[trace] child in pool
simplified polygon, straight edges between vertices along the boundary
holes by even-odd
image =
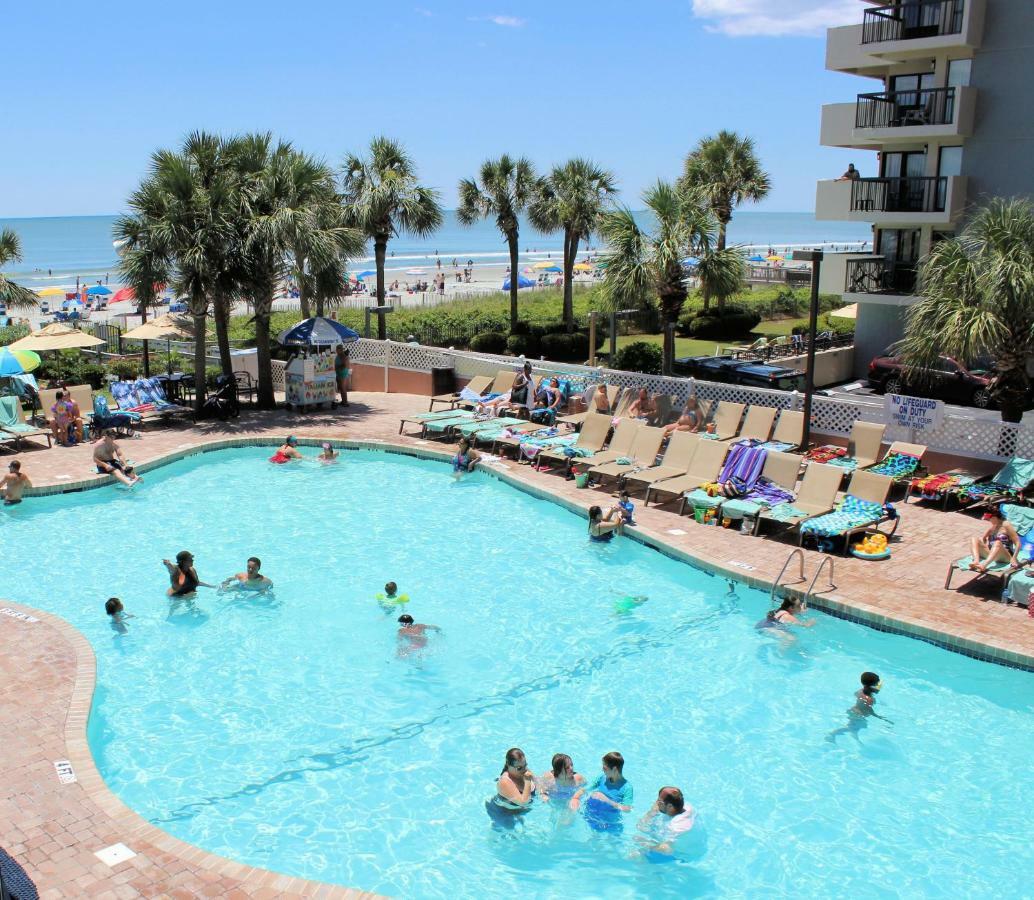
[[[112,629],[120,634],[127,634],[125,619],[136,617],[125,612],[122,601],[116,597],[112,597],[107,600],[105,604],[105,612],[110,618],[110,624]]]
[[[631,811],[633,800],[633,787],[623,776],[624,759],[620,753],[615,751],[605,754],[602,759],[602,772],[587,790],[588,795],[585,805],[585,814],[586,822],[592,830],[619,832],[623,829],[621,814]]]
[[[325,464],[332,464],[337,462],[339,456],[339,452],[335,450],[329,442],[322,442],[322,451],[317,457],[320,463]]]
[[[607,512],[604,521],[610,521],[616,517],[618,521],[625,525],[630,526],[634,525],[634,504],[630,501],[628,491],[623,490],[620,494],[618,503]]]
[[[863,672],[860,679],[862,687],[855,694],[855,703],[848,711],[848,724],[836,729],[827,736],[828,741],[835,743],[838,736],[845,733],[851,733],[858,741],[858,732],[867,727],[867,718],[874,717],[892,724],[891,720],[875,712],[875,702],[882,685],[880,678],[875,672]]]
[[[396,611],[397,606],[408,603],[409,599],[408,595],[399,595],[397,585],[394,581],[390,581],[385,584],[384,593],[377,595],[377,601],[385,614],[390,614]]]

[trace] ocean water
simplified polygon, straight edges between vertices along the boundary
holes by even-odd
[[[588,542],[582,518],[478,472],[455,484],[447,465],[379,451],[344,451],[337,466],[268,464],[271,449],[245,448],[203,454],[154,471],[133,493],[111,487],[67,496],[42,497],[0,512],[7,547],[42,547],[62,565],[27,566],[16,552],[0,555],[3,594],[59,614],[83,631],[98,655],[98,681],[88,728],[91,749],[107,785],[147,820],[187,841],[250,864],[407,898],[562,897],[922,897],[1011,898],[1029,895],[1034,876],[1030,837],[1033,675],[980,662],[913,640],[815,613],[816,626],[794,635],[754,627],[769,607],[768,594],[738,586],[620,537],[607,546]],[[583,818],[537,803],[514,831],[496,831],[484,806],[510,746],[523,748],[535,773],[547,771],[553,752],[567,752],[588,780],[597,777],[603,752],[622,751],[636,797],[622,829],[600,833]],[[666,784],[681,787],[699,819],[673,863],[657,866],[637,856],[636,821]],[[163,560],[185,547],[194,552],[200,578],[218,583],[256,554],[275,586],[268,596],[200,589],[195,601],[169,601]],[[876,710],[888,720],[826,740],[842,725],[864,669],[884,679]],[[395,619],[402,610],[441,628],[422,649],[398,637]],[[110,626],[102,606],[114,594],[133,616],[122,635]],[[391,578],[409,602],[383,611],[375,596]]]
[[[77,276],[89,282],[110,274],[114,281],[117,258],[112,241],[113,216],[0,219],[0,226],[14,229],[22,240],[23,258],[8,273],[33,288],[74,283]],[[440,231],[426,239],[403,234],[389,243],[389,267],[396,269],[433,266],[436,252],[447,265],[455,258],[462,264],[472,259],[476,265],[509,265],[506,244],[492,222],[486,220],[468,228],[460,224],[450,210]],[[872,238],[868,226],[862,223],[816,221],[812,213],[780,213],[739,211],[730,224],[729,239],[732,243],[763,249],[796,245],[856,245]],[[522,226],[522,261],[539,260],[562,250],[562,235],[537,233],[526,221]],[[373,261],[372,255],[353,262],[354,269],[367,269]]]

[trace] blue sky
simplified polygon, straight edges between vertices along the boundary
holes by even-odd
[[[379,132],[402,139],[418,163],[421,176],[453,206],[457,179],[473,174],[483,158],[506,151],[527,155],[542,169],[574,155],[588,155],[617,174],[624,201],[635,207],[642,189],[658,177],[676,177],[686,153],[701,137],[726,127],[753,136],[775,186],[761,210],[812,210],[816,179],[837,176],[860,153],[817,146],[821,103],[847,101],[871,87],[864,80],[823,71],[825,26],[861,21],[859,0],[576,0],[376,0],[297,0],[293,3],[182,0],[171,4],[100,1],[91,3],[9,4],[3,12],[6,140],[0,143],[0,217],[118,213],[156,147],[173,146],[190,130],[270,130],[335,163]]]

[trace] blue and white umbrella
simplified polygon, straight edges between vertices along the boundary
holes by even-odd
[[[700,263],[700,259],[696,257],[691,256],[681,260],[684,267],[692,268],[697,267]]]
[[[359,334],[341,323],[325,317],[314,317],[302,321],[278,334],[278,343],[285,346],[325,347],[351,343],[359,340]]]
[[[537,282],[519,275],[518,276],[518,289],[523,288],[534,287]],[[510,278],[508,277],[503,281],[502,290],[506,291],[510,290]]]
[[[81,309],[85,306],[80,299],[66,299],[62,304],[62,309]]]
[[[366,278],[372,276],[376,275],[376,271],[372,270],[366,270],[357,274],[356,278],[361,280]]]

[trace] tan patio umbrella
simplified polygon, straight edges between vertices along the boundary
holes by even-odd
[[[828,315],[832,317],[855,319],[857,318],[858,305],[855,303],[830,312]]]
[[[184,316],[167,313],[151,321],[142,324],[128,331],[123,335],[123,339],[134,339],[146,342],[153,340],[165,340],[167,344],[167,372],[171,375],[171,339],[192,339],[194,335],[191,318]]]
[[[53,323],[16,341],[9,345],[11,350],[32,350],[37,352],[54,350],[90,348],[105,344],[104,340],[88,334],[63,323]]]

